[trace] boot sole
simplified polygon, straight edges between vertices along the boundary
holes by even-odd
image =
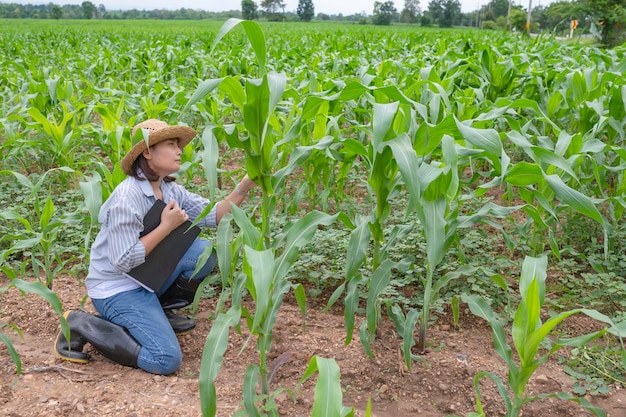
[[[175,330],[175,335],[178,336],[183,336],[192,333],[195,328],[195,325],[194,328],[192,328],[187,330],[176,332]]]
[[[58,351],[56,341],[59,337],[63,335],[61,330],[60,328],[58,334],[57,332],[57,337],[55,338],[54,349],[55,356],[60,359],[68,361],[75,363],[83,364],[87,364],[89,361],[89,359],[84,359],[76,358],[65,356]],[[64,313],[63,316],[67,321],[68,316],[73,311],[71,310]]]

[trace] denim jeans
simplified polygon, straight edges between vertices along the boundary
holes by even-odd
[[[206,248],[211,248],[211,243],[204,239],[196,239],[180,261],[161,289],[157,293],[151,292],[142,287],[133,290],[120,293],[105,299],[92,299],[92,303],[103,318],[126,328],[142,347],[139,354],[138,361],[138,367],[150,373],[166,375],[175,372],[180,366],[182,362],[182,353],[176,336],[162,308],[158,298],[166,289],[174,283],[179,276],[189,279],[196,267],[198,259]],[[201,281],[212,272],[217,262],[214,252],[207,262],[192,279]]]

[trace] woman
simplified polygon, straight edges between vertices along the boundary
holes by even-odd
[[[121,161],[121,168],[129,176],[117,186],[100,210],[99,219],[101,227],[91,249],[89,270],[86,280],[88,294],[101,317],[76,310],[64,314],[71,328],[70,342],[59,332],[54,347],[56,355],[62,359],[83,363],[88,362],[90,356],[81,350],[88,341],[106,357],[123,365],[137,367],[154,374],[169,374],[175,372],[182,364],[182,355],[176,335],[190,331],[195,327],[195,322],[170,311],[190,304],[201,281],[212,272],[216,264],[216,256],[214,251],[199,271],[194,275],[198,259],[203,252],[212,250],[210,242],[201,238],[195,239],[160,288],[153,291],[130,276],[129,272],[144,263],[147,257],[171,232],[189,220],[194,221],[210,202],[178,185],[170,175],[180,170],[182,149],[197,135],[194,129],[184,126],[170,126],[161,120],[151,119],[136,125],[132,132],[133,137],[140,128],[148,138],[149,148],[144,139],[140,140]],[[231,210],[230,202],[239,206],[255,183],[246,175],[227,197],[215,205],[208,215],[197,224],[201,226],[216,227],[225,213]],[[165,202],[158,226],[144,235],[144,217],[157,200]]]

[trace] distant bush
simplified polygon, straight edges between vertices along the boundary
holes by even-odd
[[[482,22],[482,29],[487,30],[496,30],[498,27],[496,23],[496,22],[489,20]]]

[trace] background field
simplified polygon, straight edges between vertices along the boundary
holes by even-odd
[[[332,358],[342,371],[339,401],[364,411],[367,398],[375,398],[374,415],[467,415],[476,408],[472,378],[481,371],[492,371],[503,379],[520,362],[501,359],[505,347],[493,343],[490,327],[500,327],[516,353],[525,345],[536,327],[565,312],[575,312],[536,344],[538,358],[567,338],[598,330],[595,341],[559,349],[536,373],[527,392],[571,392],[620,415],[625,377],[623,345],[615,335],[624,333],[624,189],[626,105],[625,47],[604,50],[592,45],[564,44],[550,37],[527,38],[507,33],[329,24],[264,23],[235,28],[213,46],[223,21],[43,21],[1,21],[0,204],[1,325],[8,354],[2,353],[3,400],[16,416],[28,406],[28,415],[61,415],[75,409],[135,415],[199,414],[211,372],[218,372],[218,415],[229,415],[241,406],[242,388],[257,371],[264,377],[283,352],[291,354],[270,387],[292,389],[313,357]],[[86,303],[83,283],[100,204],[123,177],[117,164],[133,143],[129,129],[139,121],[154,117],[195,127],[201,134],[187,150],[178,182],[217,201],[247,171],[261,184],[243,211],[206,236],[219,242],[220,274],[209,280],[197,305],[199,326],[192,338],[182,339],[186,365],[172,378],[159,378],[118,367],[100,357],[83,370],[107,381],[128,377],[130,389],[105,388],[106,398],[88,402],[89,392],[101,389],[67,375],[52,356],[51,345],[59,324],[58,311]],[[294,404],[283,395],[256,403],[285,415],[310,414],[313,402],[313,381]],[[226,351],[224,365],[202,360],[204,339],[216,323],[230,328],[231,338],[210,339]],[[529,415],[581,415],[580,405],[542,399]],[[491,379],[484,386],[486,415],[503,414],[505,406]],[[181,397],[156,410],[149,407],[164,389]],[[53,395],[42,394],[41,361],[45,361],[45,384],[70,384]],[[131,403],[148,398],[142,409],[131,409],[120,397],[139,391]],[[498,314],[490,322],[473,314],[480,305]],[[259,266],[274,264],[271,276],[258,276]],[[539,267],[528,277],[522,266],[525,259]],[[145,391],[146,381],[154,381],[160,389]],[[239,322],[249,342],[231,327]],[[536,304],[526,304],[536,284]]]

